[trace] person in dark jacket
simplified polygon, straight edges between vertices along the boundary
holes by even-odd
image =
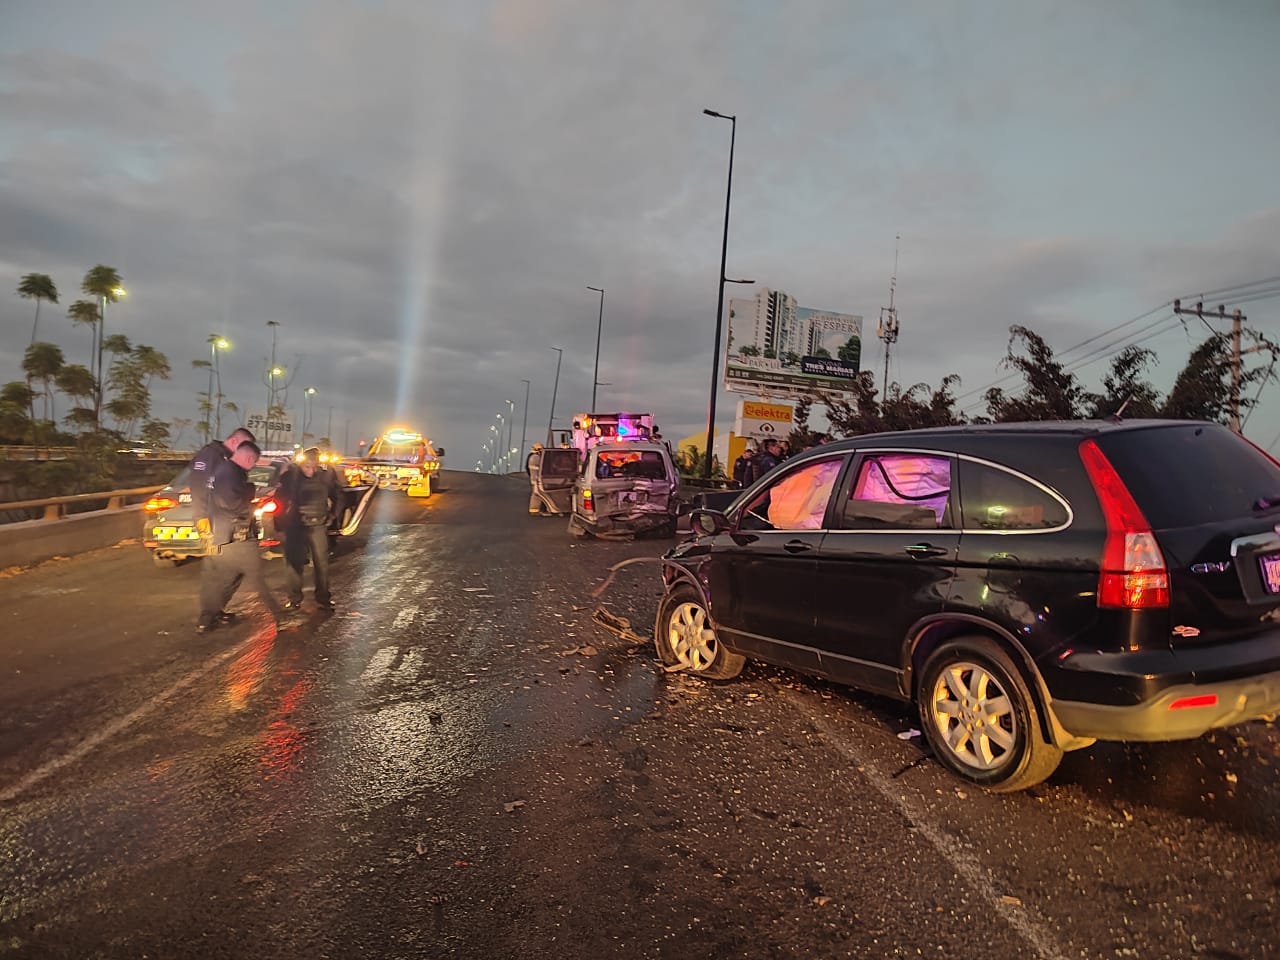
[[[746,447],[741,455],[735,460],[732,471],[732,478],[735,485],[740,488],[744,488],[747,484],[744,482],[747,471],[755,454],[755,450],[750,447]]]
[[[343,502],[342,490],[335,473],[319,464],[319,449],[312,447],[304,451],[302,460],[285,472],[276,494],[281,501],[286,565],[286,610],[296,610],[301,604],[303,593],[303,569],[309,558],[313,569],[315,601],[320,610],[333,611],[329,580],[329,528],[335,520]]]
[[[205,542],[206,552],[211,552],[211,529],[209,505],[209,494],[212,477],[217,466],[229,460],[240,445],[246,442],[255,443],[255,436],[247,428],[241,427],[231,433],[226,440],[213,440],[196,452],[189,464],[190,474],[189,485],[193,519],[196,530]],[[214,576],[212,564],[203,564],[201,568],[201,596],[205,593],[208,581]],[[231,623],[235,617],[222,609],[230,595],[218,607],[215,623]]]
[[[247,583],[259,596],[278,625],[282,615],[281,609],[266,585],[259,545],[255,510],[256,487],[248,480],[248,470],[257,463],[260,451],[255,442],[243,440],[231,456],[215,466],[210,484],[207,509],[211,530],[211,553],[202,560],[207,566],[207,575],[202,575],[199,619],[196,627],[197,633],[204,633],[218,623],[223,607],[242,583]]]
[[[779,440],[771,438],[764,441],[762,447],[751,460],[745,472],[743,482],[743,487],[749,487],[780,463],[779,450]]]

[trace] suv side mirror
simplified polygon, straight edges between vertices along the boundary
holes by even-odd
[[[444,448],[440,447],[435,447],[435,453],[437,457],[442,457],[446,454]]]
[[[731,527],[727,517],[720,511],[702,508],[697,508],[691,514],[691,526],[697,533],[710,536],[726,531]]]

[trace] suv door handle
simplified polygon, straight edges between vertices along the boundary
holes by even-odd
[[[809,551],[813,549],[812,544],[802,540],[790,540],[784,545],[783,549],[789,553],[796,554]]]
[[[949,552],[946,548],[936,547],[927,543],[908,545],[905,550],[911,557],[920,559],[943,556]]]

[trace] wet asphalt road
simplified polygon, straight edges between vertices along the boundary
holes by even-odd
[[[1051,781],[1022,795],[992,796],[962,784],[926,758],[905,707],[758,665],[730,684],[709,684],[660,672],[652,651],[593,625],[594,590],[618,560],[657,556],[670,542],[576,543],[559,520],[528,518],[520,480],[450,473],[445,491],[425,503],[383,494],[370,524],[334,561],[336,616],[309,614],[279,635],[245,597],[240,624],[198,638],[191,632],[198,566],[156,571],[137,543],[0,576],[0,957],[529,957],[717,957],[1256,958],[1280,956],[1280,738],[1273,724],[1255,723],[1191,743],[1099,747],[1069,755]],[[656,564],[620,569],[602,601],[648,639],[658,597]]]

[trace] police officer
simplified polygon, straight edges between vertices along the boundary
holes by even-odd
[[[749,487],[780,463],[780,445],[778,440],[774,438],[768,438],[763,441],[762,447],[750,461],[745,469],[742,487]]]
[[[214,471],[218,465],[229,460],[238,447],[245,442],[255,442],[255,437],[247,428],[239,427],[225,440],[213,440],[196,452],[189,464],[190,478],[189,484],[193,519],[197,531],[205,542],[207,549],[210,545],[211,529],[209,507],[209,489]],[[213,576],[212,565],[205,563],[201,569],[201,595],[205,592],[207,584]],[[229,596],[218,607],[215,623],[230,623],[234,619],[233,615],[221,610]]]
[[[211,528],[211,554],[202,561],[207,565],[207,576],[202,576],[199,620],[196,629],[198,633],[203,633],[215,626],[221,615],[222,608],[242,583],[247,583],[259,596],[278,624],[282,615],[281,608],[267,588],[262,565],[254,507],[256,488],[248,479],[248,470],[257,463],[261,451],[253,441],[241,440],[230,458],[217,464],[213,471],[208,491],[207,513]]]
[[[300,606],[303,594],[303,569],[309,557],[314,573],[314,594],[318,609],[331,611],[333,607],[329,584],[329,528],[336,518],[343,501],[342,489],[335,473],[319,463],[319,449],[312,447],[304,451],[302,460],[287,471],[281,481],[278,494],[283,503],[283,527],[285,543],[286,575],[286,610],[295,610]]]

